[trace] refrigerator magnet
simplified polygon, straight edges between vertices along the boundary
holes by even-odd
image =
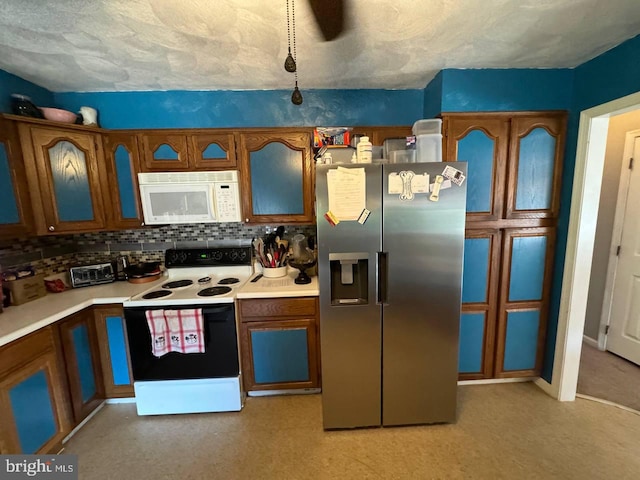
[[[447,178],[457,185],[461,186],[466,178],[462,171],[458,170],[451,166],[446,166],[442,174],[443,177]]]
[[[448,179],[444,179],[440,187],[440,190],[444,190],[452,187],[452,184],[450,180]],[[429,187],[429,192],[432,192],[435,186],[435,183],[431,183]]]
[[[444,180],[444,177],[440,175],[437,175],[435,179],[435,183],[430,198],[431,201],[437,202],[439,199],[439,194],[441,186]]]
[[[368,209],[364,208],[357,221],[361,224],[364,224],[370,215],[371,212]]]
[[[335,226],[340,222],[336,216],[330,211],[328,211],[324,214],[324,218],[327,220],[330,225]]]

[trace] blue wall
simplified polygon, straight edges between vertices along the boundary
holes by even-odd
[[[576,68],[574,72],[573,96],[568,125],[561,195],[561,208],[558,226],[553,284],[543,376],[547,381],[551,381],[556,341],[559,309],[570,209],[580,112],[591,107],[640,91],[640,35],[625,42]]]
[[[411,125],[423,115],[424,90],[303,90],[304,102],[300,107],[291,104],[291,90],[253,91],[157,91],[135,92],[61,93],[55,93],[55,99],[62,107],[72,111],[78,111],[80,106],[87,105],[99,110],[99,124],[106,128],[192,128],[340,125]]]
[[[564,110],[570,108],[573,76],[572,69],[476,69],[472,70],[448,69],[442,71],[442,97],[441,112],[505,111],[544,110]]]
[[[10,95],[14,93],[28,95],[37,106],[55,106],[53,94],[48,90],[3,70],[0,70],[0,113],[11,113],[11,108]]]
[[[426,87],[424,93],[424,118],[434,118],[442,112],[442,99],[443,77],[443,71],[440,71],[429,83]]]

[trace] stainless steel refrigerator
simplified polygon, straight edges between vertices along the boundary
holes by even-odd
[[[322,370],[323,425],[327,429],[454,422],[456,418],[458,351],[466,193],[466,162],[446,163],[318,165],[316,175],[318,250],[318,265],[320,288],[320,326]],[[441,177],[447,165],[458,171],[449,179]],[[441,180],[437,202],[429,189]]]

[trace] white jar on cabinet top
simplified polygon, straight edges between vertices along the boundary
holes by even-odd
[[[372,144],[367,136],[362,136],[356,148],[357,152],[357,157],[358,163],[372,163]]]

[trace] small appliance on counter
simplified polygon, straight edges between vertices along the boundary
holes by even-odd
[[[75,288],[89,286],[115,282],[115,278],[114,269],[112,263],[103,263],[91,265],[72,267],[70,269],[71,286]]]

